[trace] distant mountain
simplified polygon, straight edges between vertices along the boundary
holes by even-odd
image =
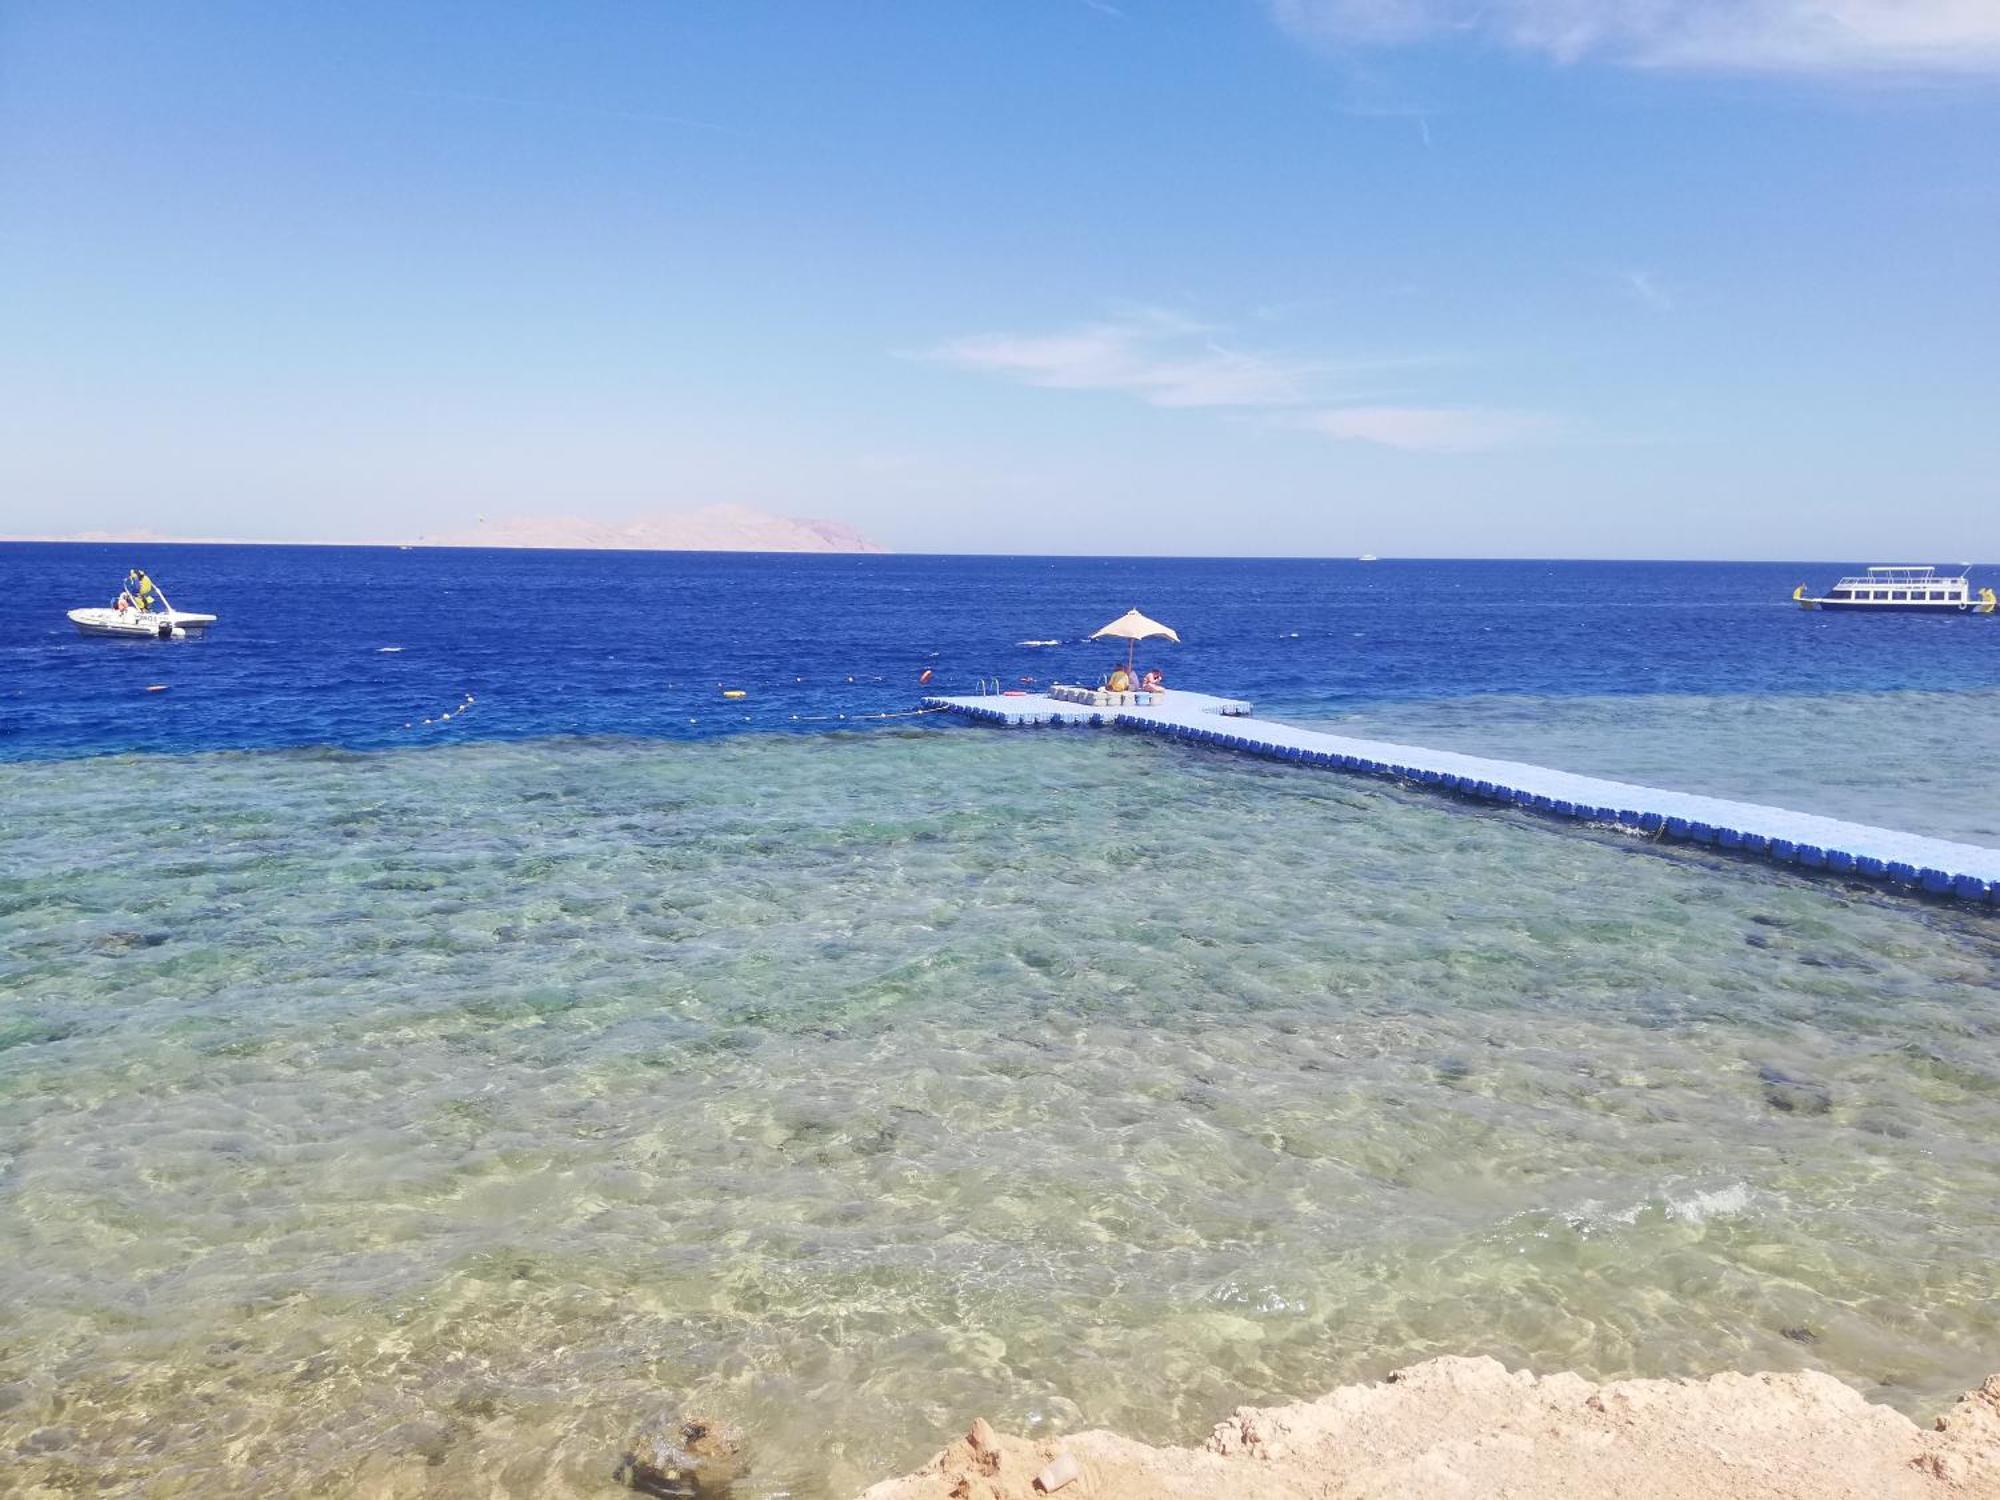
[[[569,517],[516,517],[484,522],[474,531],[420,538],[422,545],[619,550],[881,553],[887,550],[850,526],[837,521],[780,517],[738,505],[715,505],[689,511],[664,513],[614,523]]]

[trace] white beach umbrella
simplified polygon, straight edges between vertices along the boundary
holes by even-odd
[[[1091,639],[1120,638],[1128,640],[1128,673],[1131,668],[1137,641],[1152,638],[1165,638],[1179,643],[1180,638],[1173,629],[1144,615],[1135,608],[1094,633]]]

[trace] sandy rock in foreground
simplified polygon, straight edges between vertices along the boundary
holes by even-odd
[[[1510,1373],[1496,1359],[1447,1357],[1399,1371],[1382,1384],[1343,1387],[1318,1400],[1280,1407],[1239,1409],[1198,1449],[1152,1448],[1100,1430],[1039,1442],[996,1434],[983,1420],[916,1474],[872,1486],[861,1500],[1040,1500],[1034,1478],[1066,1451],[1082,1474],[1056,1492],[1072,1500],[1377,1500],[1492,1500],[1556,1496],[1583,1500],[2000,1500],[2000,1375],[1963,1397],[1928,1431],[1825,1374],[1724,1374],[1697,1381],[1631,1380],[1598,1385],[1571,1374]]]

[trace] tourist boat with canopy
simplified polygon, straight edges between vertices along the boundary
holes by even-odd
[[[68,611],[68,617],[82,634],[116,637],[160,639],[185,638],[190,632],[202,630],[216,622],[216,615],[175,610],[143,569],[132,569],[113,605],[99,608],[81,608]]]
[[[1969,579],[1969,565],[1962,565],[1957,575],[1940,575],[1933,566],[1907,565],[1871,565],[1864,575],[1844,578],[1824,596],[1810,596],[1802,583],[1792,596],[1805,609],[1868,612],[1970,613],[1993,614],[1996,610],[1996,592],[1991,586],[1974,590]]]

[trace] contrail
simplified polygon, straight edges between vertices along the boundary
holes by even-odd
[[[409,97],[454,102],[497,105],[534,111],[597,117],[631,123],[669,125],[718,133],[739,134],[723,124],[683,116],[599,108],[590,106],[451,90],[404,90]]]

